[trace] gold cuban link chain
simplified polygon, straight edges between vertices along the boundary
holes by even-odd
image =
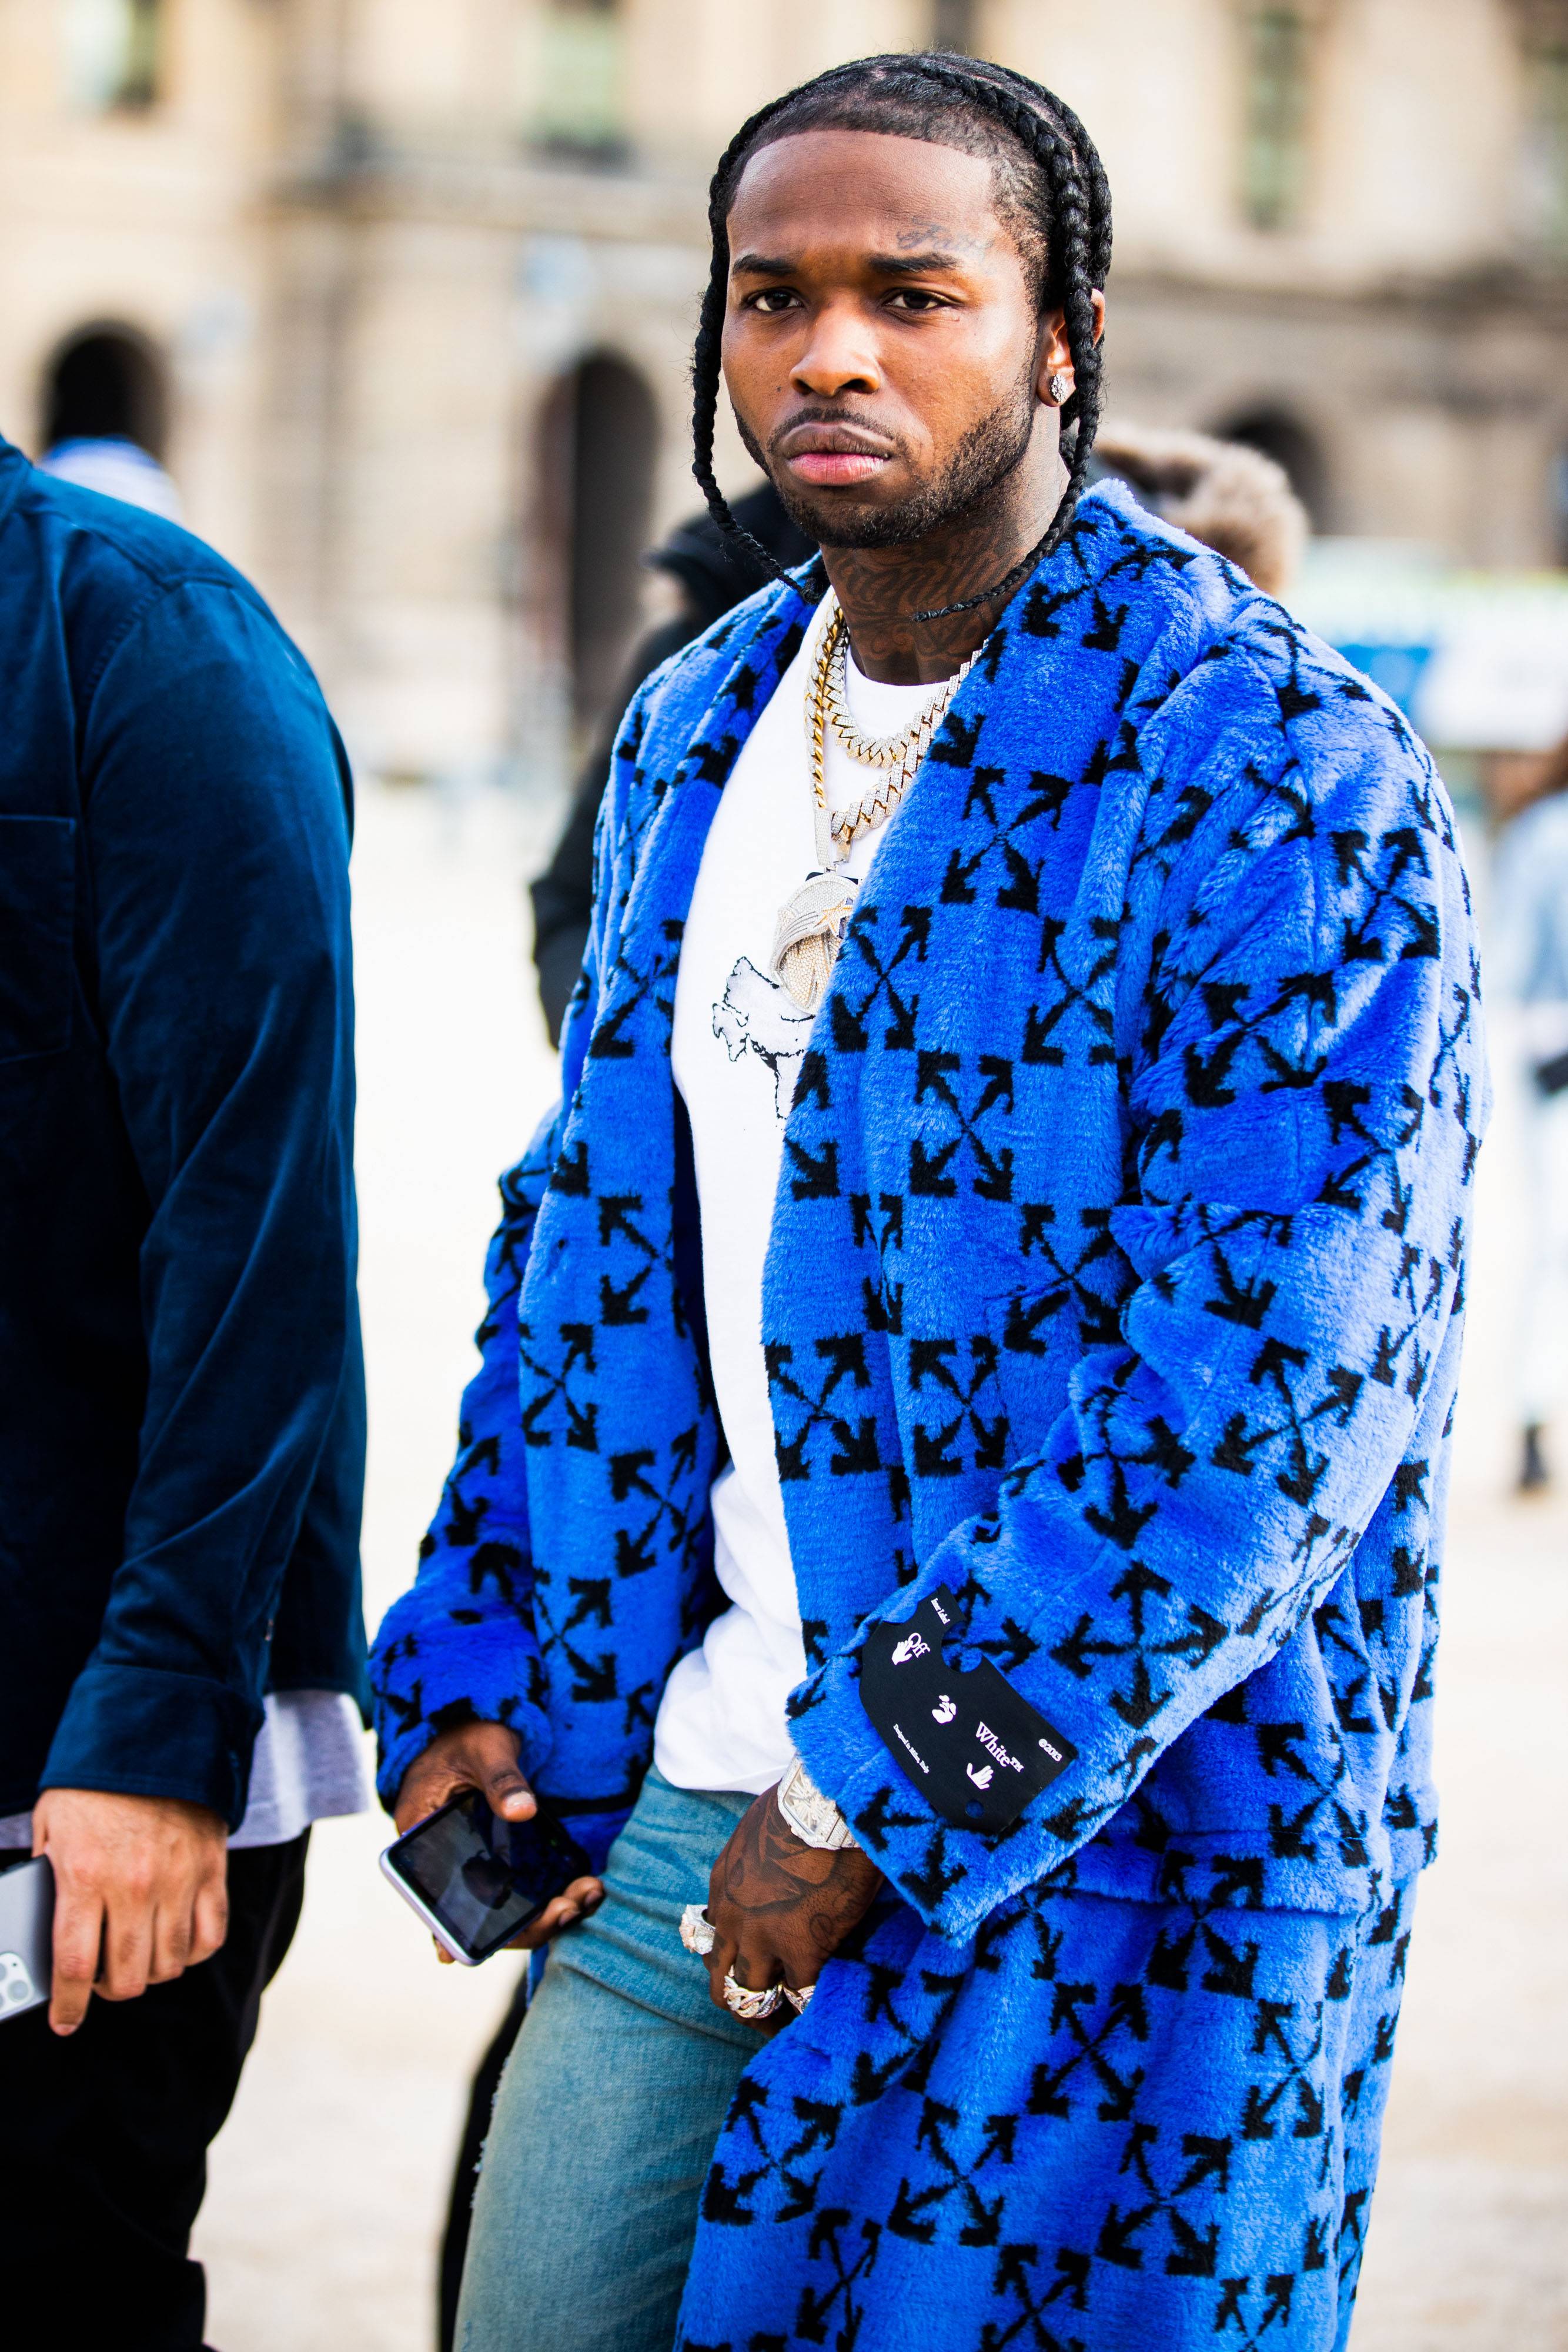
[[[817,806],[828,819],[828,830],[841,857],[861,835],[885,824],[899,805],[953,699],[983,648],[973,651],[915,719],[894,737],[868,738],[854,724],[847,705],[848,630],[836,600],[832,615],[821,638],[810,683],[810,740],[812,786]],[[847,754],[861,764],[891,772],[886,779],[834,816],[829,814],[825,788],[826,741],[829,724]]]

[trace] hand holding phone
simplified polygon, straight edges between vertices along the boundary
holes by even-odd
[[[222,1947],[227,1929],[227,1832],[222,1818],[204,1805],[173,1798],[55,1787],[40,1793],[33,1812],[34,1841],[52,1864],[56,1892],[50,2024],[62,2036],[78,2030],[92,1997],[117,2002],[138,1998],[152,1985],[168,1982]]]
[[[534,1822],[538,1803],[517,1763],[517,1735],[502,1724],[473,1723],[442,1734],[411,1765],[399,1790],[394,1819],[404,1836],[459,1798],[476,1792],[500,1822],[519,1825]],[[602,1885],[589,1872],[586,1860],[573,1847],[576,1866],[536,1916],[502,1942],[517,1948],[535,1949],[596,1906],[602,1898]],[[391,1864],[396,1846],[383,1858],[382,1868],[430,1925],[425,1901],[414,1895],[402,1871]],[[441,1960],[472,1958],[434,1929]]]
[[[482,1795],[473,1790],[455,1797],[394,1843],[382,1856],[382,1870],[432,1931],[441,1951],[465,1965],[476,1965],[504,1948],[538,1941],[538,1925],[571,1885],[589,1882],[587,1856],[549,1811],[542,1808],[524,1822],[510,1822],[495,1814]]]

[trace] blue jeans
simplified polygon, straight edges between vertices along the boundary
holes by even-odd
[[[706,1898],[711,1865],[752,1800],[742,1793],[680,1791],[653,1770],[608,1860],[601,1910],[558,1940],[499,2085],[476,2197],[455,2336],[458,2352],[670,2352],[696,2227],[703,2181],[737,2079],[760,2039],[711,2004],[706,1969],[678,1941],[683,1906]]]

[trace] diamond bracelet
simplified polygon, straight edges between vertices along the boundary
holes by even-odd
[[[832,1801],[817,1789],[801,1760],[797,1757],[777,1788],[776,1799],[779,1811],[788,1827],[805,1844],[814,1849],[834,1851],[859,1845],[846,1820]]]

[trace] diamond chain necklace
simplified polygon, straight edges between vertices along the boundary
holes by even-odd
[[[909,787],[954,698],[983,649],[977,646],[951,677],[942,682],[915,719],[897,735],[880,739],[864,736],[854,725],[847,704],[848,630],[836,597],[829,589],[825,618],[804,697],[812,787],[817,868],[780,908],[770,968],[801,1009],[813,1012],[824,994],[855,904],[856,880],[839,870],[857,838],[887,824]],[[849,755],[861,764],[885,771],[884,780],[835,816],[828,805],[825,774],[828,726]]]

